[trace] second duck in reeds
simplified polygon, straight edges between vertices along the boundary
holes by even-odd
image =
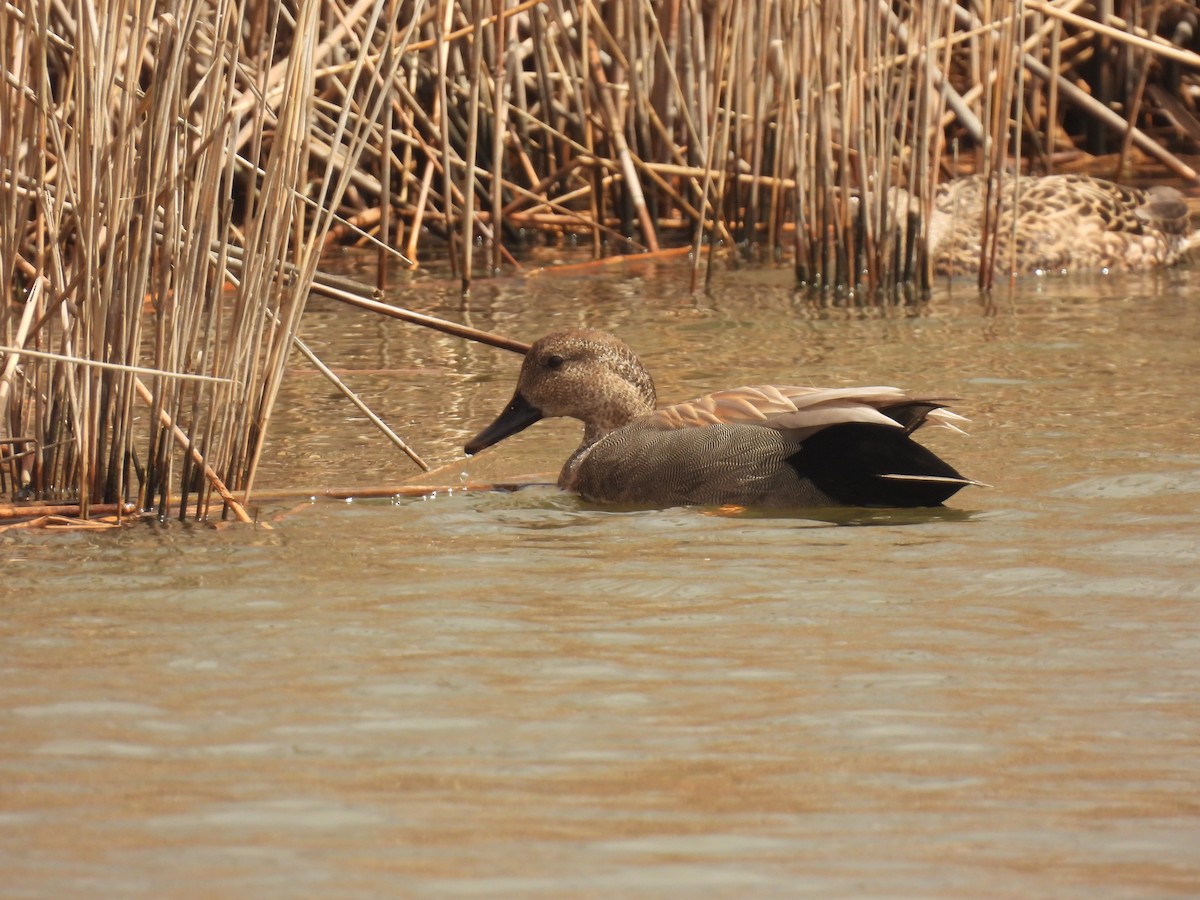
[[[466,444],[465,451],[472,455],[544,418],[566,416],[584,422],[583,441],[563,466],[558,485],[591,501],[666,506],[727,504],[764,507],[846,506],[907,507],[937,506],[971,482],[910,436],[925,423],[958,431],[956,423],[964,420],[936,400],[911,398],[893,387],[823,388],[765,385],[727,390],[657,410],[654,383],[636,355],[618,338],[597,330],[563,329],[540,338],[526,354],[513,399],[494,422]]]
[[[1185,258],[1200,242],[1200,235],[1191,224],[1187,202],[1179,191],[1166,185],[1139,189],[1088,176],[1073,174],[1036,177],[1008,175],[989,179],[982,175],[959,178],[939,186],[927,236],[936,275],[971,275],[980,270],[985,204],[992,203],[992,225],[996,237],[994,263],[997,274],[1094,274],[1121,271],[1141,271],[1173,265]]]

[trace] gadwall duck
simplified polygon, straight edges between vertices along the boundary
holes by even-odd
[[[496,420],[465,445],[466,454],[475,454],[543,418],[567,416],[584,422],[583,440],[561,469],[558,485],[591,501],[666,506],[690,505],[926,507],[940,504],[971,481],[909,436],[925,423],[957,430],[956,422],[965,421],[935,400],[910,398],[893,387],[823,388],[764,385],[722,391],[656,411],[654,383],[636,355],[620,339],[598,330],[564,329],[549,334],[534,343],[524,359],[514,397]]]
[[[995,268],[998,274],[1095,273],[1118,271],[1142,271],[1176,264],[1200,242],[1200,234],[1191,225],[1187,203],[1179,191],[1166,185],[1139,189],[1088,176],[1072,174],[1036,177],[1007,175],[990,181],[997,203]],[[979,272],[983,216],[989,180],[981,175],[959,178],[939,186],[928,230],[929,247],[935,273],[942,275],[969,275]]]

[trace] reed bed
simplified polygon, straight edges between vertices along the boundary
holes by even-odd
[[[316,290],[369,307],[379,290],[323,275],[320,254],[333,242],[376,247],[382,286],[388,267],[417,265],[433,251],[446,255],[465,288],[488,272],[519,269],[520,250],[532,241],[589,243],[596,257],[692,247],[694,288],[711,270],[714,247],[793,260],[801,284],[871,296],[924,291],[929,281],[922,222],[941,179],[963,170],[1049,169],[1087,154],[1122,172],[1138,152],[1188,179],[1196,174],[1166,148],[1197,142],[1195,9],[1181,1],[1118,2],[1102,17],[1081,0],[916,0],[858,4],[789,0],[294,0],[288,3],[220,0],[6,0],[0,13],[3,125],[0,141],[0,492],[97,506],[128,503],[166,515],[207,517],[214,507],[243,520],[288,357],[297,351],[357,400],[301,342],[305,301]],[[399,436],[387,431],[396,446],[422,464]],[[440,323],[391,309],[425,326]]]
[[[318,72],[335,46],[322,4],[240,6],[219,2],[55,4],[9,2],[0,18],[4,51],[3,212],[0,241],[4,368],[0,391],[9,484],[16,494],[75,501],[85,518],[92,505],[134,500],[139,508],[206,516],[213,501],[242,521],[275,400],[329,232],[400,67],[405,38],[395,4],[378,4],[359,23],[371,40],[341,59],[340,80],[362,105],[331,118],[318,113]]]

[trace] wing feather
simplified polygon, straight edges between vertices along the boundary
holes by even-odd
[[[659,409],[643,418],[647,426],[665,429],[685,429],[720,424],[757,425],[788,433],[799,438],[831,425],[850,423],[876,424],[899,428],[906,427],[885,412],[888,408],[922,403],[930,407],[921,422],[961,432],[957,424],[966,418],[941,407],[943,401],[911,398],[898,388],[886,386],[823,388],[788,385],[756,385],[715,392],[692,400]]]

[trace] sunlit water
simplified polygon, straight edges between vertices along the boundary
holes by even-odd
[[[442,486],[555,472],[579,435],[575,423],[543,422],[472,461],[458,448],[509,399],[519,357],[314,301],[306,338],[439,472],[422,476],[300,359],[284,393],[260,484],[262,528],[151,524],[105,533],[0,534],[5,583],[0,631],[0,896],[15,897],[719,896],[724,897],[1180,897],[1200,894],[1200,295],[1189,270],[1139,280],[1033,281],[986,304],[970,288],[939,289],[927,305],[879,310],[818,306],[791,292],[787,270],[724,271],[711,294],[689,296],[684,269],[673,265],[578,278],[511,279],[479,284],[469,300],[425,275],[396,291],[393,301],[527,340],[564,323],[615,330],[645,357],[665,402],[747,382],[883,383],[950,398],[971,420],[969,437],[933,432],[925,440],[962,471],[994,487],[962,491],[945,511],[798,516],[727,515],[708,510],[603,510],[541,486],[514,493],[441,492],[429,499],[309,501],[286,491],[397,485],[405,479]]]

